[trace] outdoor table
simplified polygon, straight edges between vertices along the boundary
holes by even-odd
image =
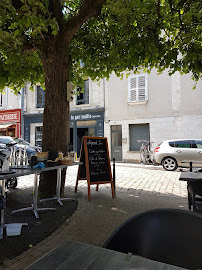
[[[202,201],[201,196],[201,189],[202,173],[200,172],[195,172],[189,171],[191,172],[181,172],[179,180],[182,181],[187,181],[188,202],[188,206],[191,211],[191,207],[193,204],[193,211],[197,211],[196,201],[199,202],[201,202]]]
[[[62,200],[63,201],[69,201],[67,200],[72,201],[76,199],[70,198],[61,198],[60,196],[61,180],[61,173],[62,169],[66,168],[70,166],[82,164],[83,163],[75,162],[71,164],[69,164],[56,166],[52,167],[47,167],[42,169],[41,168],[42,172],[49,171],[55,169],[57,169],[57,181],[56,192],[56,196],[52,197],[54,198],[49,198],[41,199],[40,202],[51,200],[55,200],[56,199],[58,203],[62,206],[63,206]]]
[[[28,168],[16,168],[16,173],[12,174],[13,177],[25,176],[26,175],[34,174],[34,179],[33,196],[33,204],[31,204],[31,207],[28,207],[19,209],[12,211],[12,214],[19,212],[25,211],[29,211],[29,210],[33,211],[36,218],[39,218],[38,211],[41,211],[56,210],[56,208],[38,208],[38,202],[37,204],[38,198],[38,189],[39,175],[42,171],[42,169],[38,168],[26,167]]]
[[[14,177],[21,176],[22,174],[22,172],[19,171],[17,174],[13,171],[11,169],[9,174],[9,172],[5,174],[5,173],[0,174],[1,190],[1,195],[3,195],[6,199],[5,194],[5,184],[6,180],[11,178]],[[3,238],[3,231],[4,227],[8,225],[9,224],[5,224],[5,220],[4,213],[5,209],[1,209],[1,214],[0,231],[0,239]],[[28,225],[25,223],[19,223],[22,225]],[[23,175],[24,175],[24,171],[23,170]]]
[[[144,269],[155,270],[159,269],[170,270],[179,270],[184,268],[179,267],[155,261],[150,260],[139,256],[133,255],[131,253],[127,254],[103,248],[82,243],[79,242],[66,240],[60,245],[32,264],[25,269],[28,270],[61,270],[72,269],[79,270],[96,269],[109,270],[114,269],[118,270],[129,269]]]
[[[40,173],[47,171],[57,170],[57,182],[56,193],[56,197],[52,198],[48,198],[48,200],[53,199],[57,199],[58,203],[61,205],[63,205],[61,200],[65,199],[69,199],[70,200],[69,198],[65,198],[61,199],[60,197],[61,177],[61,170],[71,165],[75,165],[78,163],[71,163],[73,164],[62,165],[50,167],[40,168],[36,168],[38,169],[33,168],[17,169],[15,174],[11,174],[14,176],[12,177],[22,176],[30,174],[34,174],[34,179],[33,198],[33,205],[32,203],[31,207],[23,208],[12,211],[13,214],[19,212],[33,210],[34,213],[36,218],[39,218],[38,211],[56,210],[56,208],[38,208],[37,202],[38,200],[38,177]]]
[[[181,172],[179,180],[182,181],[192,182],[195,181],[202,180],[202,173],[200,172]]]

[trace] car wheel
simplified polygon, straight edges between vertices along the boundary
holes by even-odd
[[[171,157],[167,157],[163,159],[162,164],[164,169],[168,171],[172,171],[176,170],[178,166],[177,161],[173,158]]]

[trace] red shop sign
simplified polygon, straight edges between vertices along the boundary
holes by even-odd
[[[0,113],[0,123],[16,122],[20,122],[21,120],[21,110],[19,109],[15,109],[17,110],[9,110],[1,112]]]

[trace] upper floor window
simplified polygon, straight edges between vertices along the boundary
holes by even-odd
[[[41,86],[37,86],[37,105],[36,103],[37,108],[44,108],[45,98],[45,92]]]
[[[36,126],[38,127],[35,127],[35,145],[41,147],[42,147],[42,131],[43,133],[42,128],[44,127],[40,126]]]
[[[85,104],[89,104],[89,80],[85,80],[84,82],[84,86],[83,89],[80,87],[76,90],[80,93],[75,97],[77,97],[76,104],[79,105]]]
[[[6,88],[1,92],[0,93],[0,107],[6,107],[7,105],[7,88]]]
[[[140,75],[133,75],[129,76],[128,81],[128,102],[134,103],[137,102],[144,102],[148,100],[148,93],[147,80],[147,76],[144,74]]]

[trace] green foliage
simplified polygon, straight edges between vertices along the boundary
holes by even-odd
[[[202,2],[198,0],[158,0],[107,0],[99,17],[90,19],[84,23],[71,40],[69,47],[72,61],[69,69],[71,81],[78,85],[82,85],[83,79],[90,77],[94,80],[105,77],[109,77],[113,70],[119,77],[122,71],[132,69],[137,73],[141,68],[148,72],[154,67],[160,72],[168,68],[171,75],[176,71],[183,73],[192,72],[194,80],[201,79],[202,65]],[[49,0],[1,0],[0,5],[0,90],[9,85],[16,91],[28,81],[33,84],[37,82],[44,83],[44,76],[40,51],[40,45],[47,35],[58,36],[62,23],[55,18],[50,8]],[[73,17],[78,16],[80,7],[84,0],[63,0],[62,14],[64,23]]]
[[[107,77],[114,70],[118,76],[124,70],[133,70],[137,73],[141,68],[148,72],[154,67],[160,72],[168,68],[171,75],[176,71],[183,73],[192,72],[194,80],[201,78],[202,66],[202,38],[201,34],[202,24],[202,1],[172,1],[172,6],[170,5],[171,1],[159,1],[159,5],[157,0],[137,0],[131,1],[127,0],[109,0],[103,9],[99,21],[92,19],[85,24],[76,35],[71,45],[75,68],[80,72],[81,76],[89,76],[94,79],[102,77]],[[79,58],[85,63],[85,68],[79,68]]]

